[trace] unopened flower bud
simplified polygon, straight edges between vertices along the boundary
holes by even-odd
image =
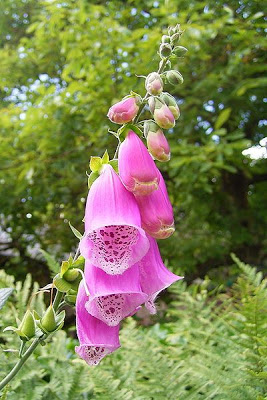
[[[145,87],[147,91],[150,95],[158,95],[162,92],[163,88],[163,82],[160,76],[157,72],[151,72],[147,77],[145,83]]]
[[[174,54],[178,57],[183,57],[187,52],[188,51],[187,48],[186,48],[182,46],[176,46],[173,51]]]
[[[79,275],[79,271],[75,268],[71,268],[73,269],[68,269],[64,274],[64,278],[67,282],[71,282],[75,281],[78,277]]]
[[[167,140],[162,131],[157,124],[151,121],[146,121],[144,129],[146,133],[145,135],[147,139],[147,146],[150,153],[155,159],[159,161],[164,162],[168,161],[170,158],[170,148]]]
[[[166,35],[163,35],[162,38],[162,43],[170,43],[170,36]]]
[[[136,95],[132,97],[130,97],[126,98],[119,102],[113,105],[109,110],[107,115],[110,120],[115,123],[120,124],[124,124],[131,121],[137,115],[139,108],[139,100]]]
[[[180,116],[180,111],[176,101],[174,97],[168,93],[165,92],[161,94],[160,98],[164,99],[163,100],[169,108],[173,115],[176,121]]]
[[[174,46],[178,44],[180,40],[181,36],[181,34],[180,33],[176,33],[172,35],[171,38],[171,45]]]
[[[55,311],[51,304],[46,311],[41,321],[41,326],[48,332],[53,332],[56,328],[57,327]]]
[[[175,125],[175,119],[172,113],[168,107],[165,103],[157,99],[153,99],[153,100],[149,99],[149,105],[150,109],[153,114],[155,121],[161,128],[165,129],[169,129],[174,127]]]
[[[172,85],[176,86],[178,84],[183,83],[183,78],[180,72],[179,72],[175,70],[170,70],[172,71],[168,71],[166,74],[167,81]]]
[[[35,334],[35,322],[34,318],[32,314],[29,310],[27,310],[19,327],[19,331],[29,339],[31,339]],[[20,337],[23,339],[24,339],[24,337]]]
[[[167,43],[164,43],[160,45],[160,49],[159,50],[161,58],[169,57],[171,55],[172,49],[171,45]]]

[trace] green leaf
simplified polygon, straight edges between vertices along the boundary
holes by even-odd
[[[231,113],[232,108],[225,108],[219,115],[216,121],[214,126],[216,130],[220,128],[221,128],[222,125],[228,120]]]
[[[71,229],[75,236],[79,239],[81,239],[83,236],[77,229],[73,227],[71,223],[69,221],[69,225]]]
[[[12,294],[13,290],[13,288],[4,288],[0,289],[0,310],[1,310],[11,294]]]

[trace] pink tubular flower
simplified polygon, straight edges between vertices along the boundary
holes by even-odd
[[[85,304],[88,299],[82,281],[79,287],[76,305],[76,319],[77,333],[80,345],[75,347],[76,353],[90,365],[96,365],[100,362],[102,358],[111,353],[120,347],[119,338],[119,326],[113,327],[108,326],[98,319],[90,315],[85,308]]]
[[[104,322],[110,326],[117,326],[121,320],[126,317],[134,314],[137,308],[147,300],[147,295],[143,293],[140,284],[139,268],[137,264],[133,266],[121,275],[116,275],[114,276],[108,275],[103,271],[87,262],[85,268],[85,276],[90,295],[85,307],[90,314]]]
[[[109,110],[107,115],[110,120],[115,123],[119,124],[123,124],[131,121],[137,114],[139,109],[137,97],[130,97],[126,98],[119,102],[113,105]]]
[[[154,122],[150,122],[148,125],[148,131],[146,136],[147,140],[147,146],[150,153],[156,160],[163,162],[169,161],[170,157],[170,148],[167,140],[163,132]]]
[[[152,314],[156,314],[156,308],[154,303],[157,296],[161,291],[165,289],[173,283],[183,278],[174,274],[166,268],[162,261],[156,240],[150,237],[149,236],[150,244],[150,249],[146,255],[139,263],[141,284],[142,290],[149,296],[147,301],[145,304],[147,308]]]
[[[133,195],[125,189],[119,177],[110,165],[105,165],[99,177],[94,181],[89,192],[86,205],[85,218],[85,234],[80,243],[80,251],[84,258],[88,260],[94,265],[102,269],[109,275],[121,274],[131,266],[140,260],[146,253],[149,247],[149,242],[144,231],[141,227],[140,213],[135,199]]]
[[[143,229],[151,236],[157,239],[165,239],[173,234],[175,230],[174,225],[173,209],[169,199],[165,183],[163,177],[161,176],[158,190],[154,192],[147,196],[136,196],[136,198],[139,208],[141,216],[141,220]]]
[[[146,195],[152,192],[158,188],[159,180],[159,172],[146,147],[141,140],[133,131],[129,131],[119,150],[118,158],[119,174],[123,183],[128,191],[130,191],[137,195]]]

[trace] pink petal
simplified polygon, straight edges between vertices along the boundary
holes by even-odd
[[[121,275],[110,276],[103,271],[87,262],[85,269],[85,275],[90,294],[89,299],[85,306],[88,312],[95,317],[98,318],[110,326],[116,326],[124,318],[135,313],[137,308],[147,300],[147,295],[143,293],[140,284],[139,268],[137,264],[133,266]]]
[[[88,299],[84,289],[83,282],[81,282],[79,287],[76,305],[76,317],[77,333],[80,345],[75,347],[76,353],[90,365],[96,365],[100,362],[102,358],[111,353],[120,347],[119,338],[119,326],[114,327],[110,327],[98,319],[90,315],[85,308],[85,304]]]

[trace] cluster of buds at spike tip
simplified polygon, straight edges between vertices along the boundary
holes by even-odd
[[[182,57],[187,53],[187,49],[185,47],[181,46],[177,46],[180,40],[181,36],[183,32],[181,29],[179,24],[178,24],[174,27],[170,27],[168,30],[168,35],[163,35],[162,38],[160,47],[159,52],[161,58],[168,58],[171,56]]]
[[[110,120],[111,121],[117,124],[124,124],[129,122],[133,120],[136,116],[139,110],[140,102],[141,101],[140,96],[134,94],[124,98],[124,99],[117,103],[112,106],[109,110],[107,115]]]
[[[153,158],[159,161],[164,162],[169,161],[170,159],[170,148],[167,140],[162,130],[161,129],[155,122],[151,121],[146,121],[144,127],[144,134],[146,138],[147,142],[147,146],[149,151]]]

